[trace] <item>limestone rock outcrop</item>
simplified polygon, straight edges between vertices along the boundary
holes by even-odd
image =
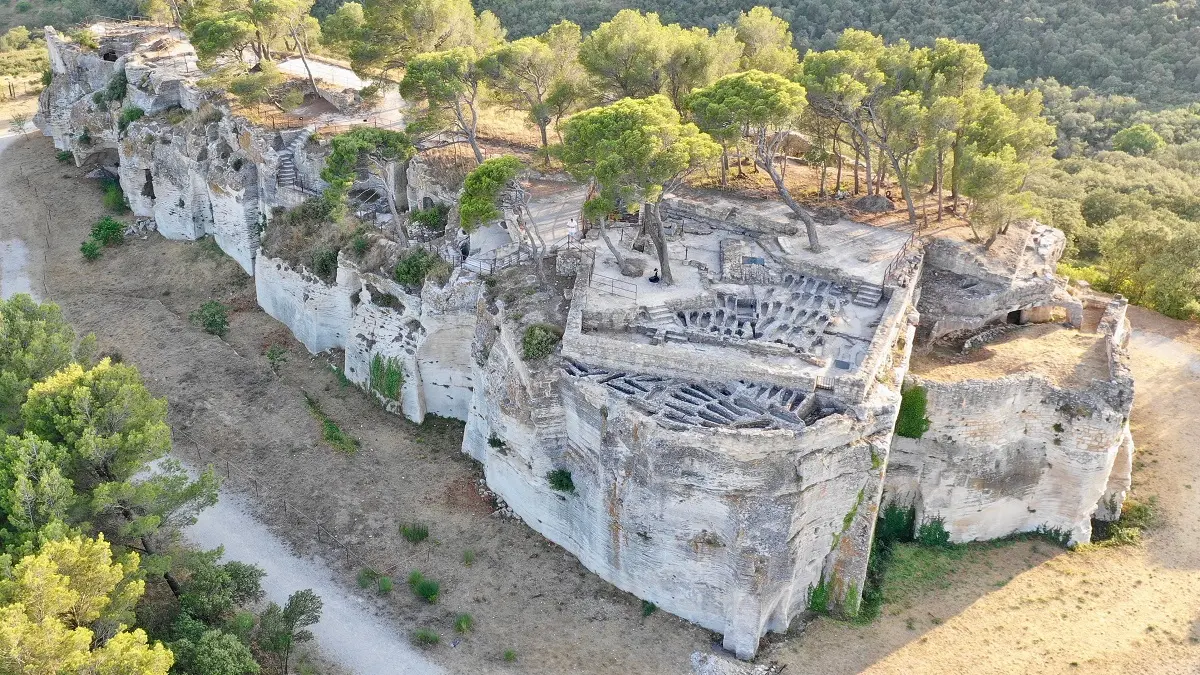
[[[955,541],[984,539],[1043,528],[1086,542],[1092,518],[1115,519],[1128,489],[1134,448],[1127,424],[1133,391],[1123,352],[1127,331],[1122,300],[1109,305],[1099,322],[1109,366],[1107,377],[1071,388],[1025,372],[1002,378],[928,382],[908,372],[911,354],[953,334],[984,343],[998,324],[1051,320],[1059,310],[1078,328],[1088,301],[1072,295],[1054,271],[1065,242],[1062,232],[1033,223],[1016,225],[992,247],[868,226],[831,211],[820,227],[827,250],[816,254],[784,204],[705,194],[666,195],[661,205],[675,284],[631,274],[593,235],[561,237],[540,275],[527,265],[528,255],[512,222],[489,224],[468,237],[453,232],[416,245],[451,272],[409,288],[391,278],[403,247],[389,238],[403,221],[364,218],[370,254],[342,252],[320,277],[305,266],[313,257],[271,247],[279,213],[320,193],[326,143],[312,140],[316,126],[279,130],[247,120],[201,89],[194,51],[178,31],[150,25],[106,23],[98,27],[99,49],[84,49],[47,28],[53,81],[42,94],[37,123],[81,165],[102,167],[118,179],[136,216],[153,218],[164,237],[191,240],[210,235],[254,279],[258,303],[314,353],[342,350],[345,377],[376,397],[386,409],[420,423],[430,413],[466,421],[462,450],[482,464],[488,487],[528,524],[615,586],[724,635],[725,646],[744,659],[754,655],[764,632],[782,632],[809,608],[854,616],[862,599],[877,515],[884,501],[914,507],[918,522],[940,519]],[[463,166],[435,151],[422,153],[394,177],[398,211],[456,203]],[[930,430],[918,440],[893,436],[904,379],[927,390]],[[532,327],[563,333],[561,346],[533,355],[525,343]],[[652,259],[634,226],[613,233],[632,260]],[[572,229],[580,210],[559,192],[545,211],[569,215]],[[542,306],[515,309],[526,294]],[[377,176],[355,188],[381,186]]]

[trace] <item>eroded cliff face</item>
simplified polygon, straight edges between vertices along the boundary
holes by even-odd
[[[1100,322],[1110,348],[1111,378],[1082,389],[1067,389],[1032,375],[946,383],[909,379],[928,390],[930,430],[921,440],[893,438],[893,427],[919,319],[927,338],[980,327],[1012,312],[1065,307],[1076,326],[1083,307],[1052,272],[1063,246],[1062,233],[1032,224],[997,262],[975,245],[931,243],[920,290],[922,318],[912,310],[917,291],[907,281],[889,292],[855,370],[788,376],[780,370],[779,345],[763,341],[704,360],[651,342],[584,334],[581,314],[594,260],[585,250],[562,250],[552,268],[576,280],[562,352],[534,362],[523,358],[519,317],[486,298],[485,280],[461,267],[447,281],[407,289],[386,276],[402,251],[381,232],[372,232],[372,245],[391,248],[372,269],[341,254],[334,279],[322,279],[301,265],[263,252],[260,239],[276,208],[295,206],[321,191],[322,147],[310,141],[311,129],[280,132],[258,127],[202,95],[191,46],[169,28],[116,29],[102,37],[100,50],[81,50],[47,29],[54,80],[43,94],[38,123],[59,149],[71,150],[80,164],[102,166],[116,174],[135,214],[154,217],[163,236],[190,240],[209,235],[255,279],[258,303],[314,353],[342,349],[345,376],[377,397],[388,410],[419,423],[430,413],[467,421],[462,450],[482,464],[489,487],[534,529],[572,553],[602,578],[673,613],[724,634],[726,647],[749,659],[766,631],[782,631],[810,605],[853,616],[861,601],[876,518],[886,488],[888,499],[917,508],[918,519],[942,518],[955,541],[992,538],[1043,527],[1086,541],[1091,517],[1116,518],[1129,483],[1133,449],[1127,421],[1133,391],[1122,351],[1125,335],[1123,304]],[[610,384],[608,374],[653,377],[712,398],[718,409],[756,386],[756,396],[803,401],[782,425],[715,423],[671,421]],[[780,204],[752,217],[670,197],[662,214],[688,232],[733,234],[711,271],[747,285],[739,238],[791,236],[797,229]],[[417,157],[392,185],[413,208],[455,204],[461,177],[447,157]],[[602,329],[628,336],[639,315],[688,309],[669,304],[612,311]],[[573,490],[555,489],[547,478],[550,471],[569,471]],[[863,280],[830,268],[822,272],[857,289]],[[120,110],[137,106],[146,115],[121,127]]]
[[[477,352],[475,388],[463,449],[483,464],[488,483],[526,523],[580,558],[584,565],[615,585],[666,610],[724,634],[726,647],[746,659],[756,652],[761,634],[786,630],[792,619],[817,602],[850,616],[858,611],[899,396],[897,385],[907,365],[912,327],[861,404],[846,407],[833,397],[813,397],[804,429],[670,428],[651,417],[624,396],[569,361],[528,362],[520,358],[519,338],[501,311],[494,316],[481,306],[481,347]],[[554,490],[547,475],[556,469],[570,472],[573,491]],[[719,383],[696,383],[716,389]]]
[[[922,329],[918,336],[926,346],[947,334],[977,329],[995,321],[1002,321],[1010,314],[1057,307],[1063,309],[1072,325],[1079,326],[1082,318],[1082,305],[1067,293],[1065,279],[1056,276],[1055,269],[1065,247],[1065,235],[1060,231],[1034,222],[1018,225],[992,251],[978,244],[950,239],[933,239],[926,246],[919,307],[922,317]]]
[[[212,101],[200,89],[194,51],[176,30],[141,26],[100,35],[100,47],[92,51],[66,41],[51,28],[45,31],[54,79],[42,94],[37,122],[44,133],[52,137],[57,148],[71,151],[80,166],[97,165],[116,175],[134,215],[154,218],[158,231],[168,238],[190,240],[212,235],[222,250],[235,259],[247,274],[253,274],[260,236],[273,208],[293,206],[323,187],[315,176],[282,184],[277,180],[281,161],[304,149],[291,141],[309,139],[306,131],[276,132],[231,114],[228,106]],[[300,164],[319,174],[320,152]],[[123,111],[142,110],[141,118],[122,122]]]
[[[1129,483],[1134,448],[1128,422],[1133,398],[1133,382],[1125,363],[1125,302],[1114,301],[1101,324],[1109,363],[1109,377],[1081,387],[1059,386],[1041,375],[1023,374],[991,379],[967,379],[952,382],[934,381],[909,374],[906,385],[923,387],[927,394],[929,428],[920,439],[894,437],[888,472],[886,501],[915,508],[918,523],[941,519],[953,542],[995,539],[1016,533],[1041,530],[1062,534],[1072,544],[1090,542],[1092,517],[1108,521],[1118,519]]]

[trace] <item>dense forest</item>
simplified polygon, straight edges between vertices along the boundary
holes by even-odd
[[[790,23],[798,49],[831,49],[845,27],[865,29],[891,40],[906,39],[918,45],[930,45],[936,36],[980,44],[992,69],[989,76],[992,83],[1013,85],[1037,78],[1053,78],[1072,86],[1088,86],[1105,93],[1130,95],[1151,106],[1183,104],[1200,99],[1200,11],[1195,0],[1162,3],[1148,0],[871,0],[779,0],[771,5],[772,10]],[[658,12],[664,21],[714,29],[757,4],[754,0],[480,0],[479,10],[493,10],[514,37],[541,33],[561,18],[568,18],[590,31],[624,7]]]

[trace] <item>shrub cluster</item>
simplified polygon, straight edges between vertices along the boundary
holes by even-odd
[[[404,539],[412,543],[418,543],[427,539],[429,535],[429,529],[427,525],[416,523],[411,524],[401,524],[399,528],[400,532]]]
[[[402,366],[398,358],[386,357],[376,353],[371,359],[369,374],[369,388],[387,400],[398,401],[404,380]]]
[[[556,346],[562,338],[562,330],[556,326],[548,324],[535,324],[526,328],[522,340],[523,357],[527,360],[536,360],[544,358],[552,354]]]
[[[547,481],[553,490],[561,492],[573,493],[575,490],[571,472],[565,469],[555,469],[546,474]]]
[[[430,232],[439,235],[444,233],[448,222],[449,207],[439,204],[426,209],[416,210],[410,211],[410,219],[413,224],[417,225]]]
[[[440,590],[440,586],[438,582],[427,578],[418,570],[413,570],[408,577],[408,584],[415,594],[430,604],[436,604],[438,600]]]
[[[85,260],[94,261],[100,257],[103,247],[119,245],[123,242],[124,238],[125,225],[109,216],[105,216],[94,224],[90,234],[90,238],[81,244],[81,253]]]
[[[441,258],[422,249],[418,249],[411,252],[400,259],[393,272],[394,279],[406,287],[413,288],[421,286],[428,277],[440,283],[445,283],[449,278],[452,268],[449,264]]]
[[[896,434],[903,437],[918,439],[929,429],[930,421],[926,418],[927,400],[927,393],[924,387],[916,386],[903,391],[900,409],[895,429]]]
[[[130,106],[123,109],[118,119],[118,127],[121,132],[125,131],[131,123],[141,118],[145,115],[145,111],[141,108],[136,106]]]
[[[215,300],[204,302],[200,307],[189,315],[189,320],[206,332],[223,338],[228,333],[228,317],[229,307]]]
[[[116,213],[126,213],[129,209],[127,201],[119,182],[112,180],[106,180],[103,184],[103,191],[102,201],[105,207]]]

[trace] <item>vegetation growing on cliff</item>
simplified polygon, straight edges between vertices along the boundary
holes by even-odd
[[[896,435],[919,440],[928,429],[931,422],[926,418],[927,400],[927,393],[924,387],[914,386],[902,391],[901,405],[895,429]]]

